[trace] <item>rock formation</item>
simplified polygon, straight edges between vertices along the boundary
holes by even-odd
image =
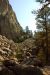
[[[10,5],[8,0],[0,0],[0,34],[5,36],[9,39],[11,39],[15,41],[16,43],[16,39],[18,35],[19,36],[22,29],[22,28],[19,23],[13,10],[11,6],[12,5]]]
[[[2,61],[8,59],[14,59],[15,61],[16,52],[17,48],[17,44],[15,44],[12,40],[8,40],[5,36],[0,35],[0,61]],[[17,58],[16,59],[17,61]]]

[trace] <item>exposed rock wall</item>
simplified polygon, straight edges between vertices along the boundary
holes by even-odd
[[[17,36],[21,34],[20,33],[22,29],[22,28],[19,23],[13,10],[11,6],[12,5],[10,5],[8,0],[0,0],[0,34],[5,36],[9,39],[11,39],[15,41]]]

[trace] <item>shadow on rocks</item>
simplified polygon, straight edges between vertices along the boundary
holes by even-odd
[[[9,70],[8,68],[4,67],[4,69],[3,67],[1,71],[0,69],[0,75],[16,75],[12,72],[14,71]]]
[[[36,67],[27,67],[23,69],[22,75],[43,75],[42,71],[38,68]]]
[[[5,60],[3,63],[3,65],[13,72],[15,75],[21,75],[22,70],[20,65],[15,63],[14,61],[9,60]]]
[[[0,73],[0,75],[39,75],[43,75],[42,70],[41,72],[40,68],[29,66],[25,66],[27,67],[17,64],[16,63],[9,60],[7,60],[3,62],[3,64],[7,69],[2,70]],[[10,74],[8,74],[8,73],[9,73]]]

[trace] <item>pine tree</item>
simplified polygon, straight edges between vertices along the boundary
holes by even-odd
[[[39,9],[36,20],[37,20],[37,27],[38,31],[46,32],[45,33],[45,35],[46,39],[45,37],[46,42],[45,40],[46,44],[46,52],[45,50],[46,54],[46,64],[48,60],[48,29],[50,29],[50,25],[49,27],[50,23],[49,20],[50,22],[50,16],[49,18],[50,14],[50,8],[48,7],[46,7],[50,4],[49,0],[47,0],[49,2],[47,3],[46,4],[46,0],[37,0],[37,2],[38,2],[42,3],[42,7],[43,8]],[[44,3],[44,4],[43,5],[43,3]]]

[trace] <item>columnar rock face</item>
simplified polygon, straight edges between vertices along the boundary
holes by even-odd
[[[10,5],[8,0],[0,0],[0,34],[5,36],[9,39],[11,39],[15,41],[16,37],[19,35],[20,35],[21,30],[22,28],[19,23],[13,10],[12,9],[11,5]]]

